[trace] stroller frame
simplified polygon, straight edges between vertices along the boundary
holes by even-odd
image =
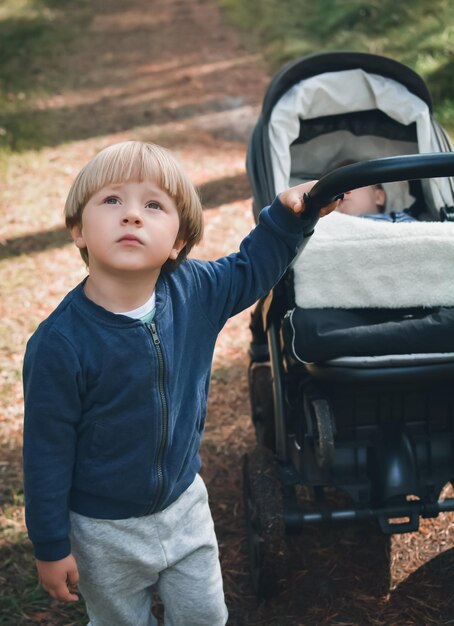
[[[322,363],[300,363],[286,350],[282,335],[282,323],[287,309],[290,271],[254,311],[251,327],[249,378],[253,420],[259,445],[244,458],[244,489],[250,563],[253,587],[259,596],[271,596],[278,589],[286,568],[285,533],[299,532],[308,524],[377,521],[384,534],[418,531],[420,517],[433,519],[441,512],[454,511],[454,498],[438,499],[445,483],[454,481],[454,399],[451,391],[454,374],[454,354],[433,362],[433,354],[415,363],[395,357],[388,366],[364,367],[350,359],[347,368],[339,359]],[[454,153],[386,158],[348,166],[321,179],[306,198],[307,212],[314,216],[307,226],[307,241],[314,230],[319,208],[347,189],[367,185],[378,179],[454,174]],[[296,484],[312,489],[315,507],[309,511],[302,508],[296,495]],[[349,505],[332,507],[325,497],[326,488],[334,488],[349,496]]]

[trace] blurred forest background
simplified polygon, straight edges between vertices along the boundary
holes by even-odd
[[[244,40],[249,47],[262,53],[272,72],[288,60],[316,52],[331,50],[355,50],[387,55],[408,65],[426,80],[434,100],[437,119],[451,132],[454,126],[454,1],[445,0],[316,0],[217,0],[226,10],[228,17],[244,32]],[[91,19],[90,0],[76,0],[70,3],[57,0],[2,0],[0,8],[0,149],[2,154],[40,147],[41,137],[58,136],[59,141],[65,140],[65,129],[55,122],[55,116],[40,116],[39,125],[31,112],[31,104],[56,89],[63,90],[65,78],[62,53],[77,44],[77,35]],[[83,87],[84,75],[78,77],[66,76],[73,88]]]
[[[442,125],[454,127],[454,3],[450,0],[337,0],[220,0],[236,24],[250,36],[250,43],[264,54],[270,66],[276,69],[284,62],[302,56],[322,51],[343,50],[361,51],[388,56],[408,65],[425,79],[434,100],[436,116]]]

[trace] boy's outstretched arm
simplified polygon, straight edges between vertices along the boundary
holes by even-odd
[[[74,602],[79,600],[78,596],[70,591],[77,585],[79,578],[78,568],[74,558],[71,554],[63,559],[56,561],[44,561],[36,560],[36,564],[39,576],[40,583],[44,589],[52,598],[61,602]]]
[[[303,201],[304,194],[310,191],[317,181],[310,181],[288,189],[279,194],[280,201],[295,213],[298,214],[304,212],[304,199]],[[327,215],[333,211],[338,207],[340,201],[338,200],[324,207],[320,211],[320,217]]]
[[[257,226],[241,242],[239,252],[208,262],[191,261],[187,266],[191,272],[191,279],[194,283],[200,301],[202,314],[217,332],[223,327],[228,318],[250,306],[261,297],[268,293],[282,277],[301,248],[301,244],[304,238],[304,229],[307,225],[304,213],[304,194],[309,192],[317,181],[311,181],[288,189],[279,194],[269,207],[265,207],[260,213]],[[324,216],[336,209],[338,200],[320,210],[320,216]],[[313,218],[308,217],[310,225],[314,222]]]

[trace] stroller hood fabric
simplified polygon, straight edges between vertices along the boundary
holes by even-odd
[[[292,146],[300,134],[300,120],[305,120],[362,111],[380,110],[390,118],[405,126],[416,124],[417,144],[376,137],[354,137],[357,160],[366,160],[385,155],[390,156],[402,154],[436,152],[440,150],[440,139],[432,122],[431,113],[428,104],[412,93],[403,85],[392,79],[358,69],[328,72],[305,79],[292,86],[277,102],[270,116],[269,129],[270,151],[276,193],[278,193],[296,181],[318,177],[352,154],[347,134],[326,137],[298,146]],[[429,208],[434,216],[438,214],[439,208],[450,203],[451,190],[447,179],[438,179],[422,183],[428,187],[427,200],[431,200]],[[387,189],[389,211],[401,210],[411,205],[408,195],[408,187],[405,182],[401,187]]]

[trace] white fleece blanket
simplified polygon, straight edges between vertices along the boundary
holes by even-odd
[[[414,222],[392,223],[360,218],[334,212],[318,222],[313,236],[294,263],[296,304],[303,308],[362,308],[366,307],[389,308],[445,306],[454,306],[454,223],[438,222]]]

